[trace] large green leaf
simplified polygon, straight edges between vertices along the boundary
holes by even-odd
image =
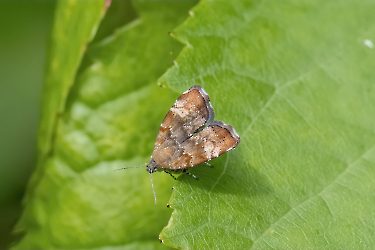
[[[38,170],[34,175],[22,220],[18,226],[18,230],[25,230],[25,236],[14,248],[19,249],[47,249],[110,248],[133,249],[168,248],[159,242],[158,235],[167,222],[171,212],[166,207],[174,180],[165,174],[153,174],[158,205],[154,206],[154,199],[151,187],[150,176],[144,168],[113,172],[118,168],[141,165],[149,161],[160,122],[178,95],[167,88],[161,88],[156,84],[158,79],[172,63],[172,58],[181,50],[182,45],[172,39],[167,33],[185,20],[195,1],[135,1],[133,7],[129,10],[130,15],[138,17],[102,40],[88,46],[83,62],[79,61],[83,46],[77,48],[79,34],[88,28],[93,36],[98,26],[78,21],[88,13],[95,15],[91,7],[94,1],[61,1],[56,11],[55,30],[66,29],[68,35],[54,37],[52,43],[53,53],[69,59],[59,62],[60,67],[56,69],[56,62],[52,59],[48,75],[43,108],[43,118],[41,126]],[[118,27],[118,22],[113,18],[104,27]],[[75,25],[69,25],[75,19]],[[101,16],[97,13],[97,21]],[[101,32],[104,37],[107,32]]]
[[[214,168],[198,166],[191,170],[200,181],[181,175],[170,202],[174,212],[168,225],[161,234],[164,243],[173,247],[185,249],[238,249],[253,248],[300,249],[311,248],[315,249],[332,248],[344,249],[375,248],[375,197],[375,54],[374,50],[375,30],[374,1],[252,1],[202,0],[190,13],[191,17],[172,33],[186,45],[171,69],[159,81],[180,93],[195,84],[201,84],[210,95],[217,119],[233,125],[241,137],[241,142],[236,149],[212,161]]]

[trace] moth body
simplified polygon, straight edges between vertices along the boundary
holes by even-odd
[[[147,165],[147,172],[152,173],[161,170],[168,171],[186,171],[186,169],[210,160],[217,157],[226,152],[235,148],[240,143],[240,138],[232,126],[226,124],[221,121],[214,121],[214,109],[212,108],[208,94],[199,85],[195,85],[185,92],[178,98],[165,117],[161,125],[156,139],[155,146],[150,162]]]

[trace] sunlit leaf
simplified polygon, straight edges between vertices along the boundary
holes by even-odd
[[[236,149],[212,161],[214,168],[198,166],[191,170],[200,180],[181,175],[170,202],[174,212],[168,225],[161,234],[164,243],[170,246],[183,249],[308,249],[349,249],[374,248],[375,178],[375,55],[373,43],[375,39],[374,1],[231,1],[223,0],[213,1],[203,0],[190,11],[190,18],[174,31],[173,35],[186,45],[180,54],[175,65],[160,79],[161,83],[179,92],[195,84],[201,84],[210,96],[216,112],[216,119],[233,125],[241,137],[241,142]]]

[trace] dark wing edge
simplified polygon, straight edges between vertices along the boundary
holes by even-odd
[[[205,91],[200,85],[195,85],[190,88],[190,89],[185,92],[187,92],[193,89],[197,89],[202,96],[204,100],[205,106],[206,104],[206,108],[208,111],[208,115],[207,120],[205,124],[206,125],[214,121],[215,114],[214,110],[210,102],[210,100],[209,96]]]
[[[240,142],[240,138],[236,131],[235,130],[232,125],[226,124],[224,122],[220,121],[214,121],[208,126],[217,126],[221,128],[223,128],[229,131],[232,137],[236,139],[238,141],[232,147],[227,150],[227,152],[235,148]]]

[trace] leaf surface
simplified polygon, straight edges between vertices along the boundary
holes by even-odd
[[[195,167],[190,171],[198,177],[198,181],[186,176],[181,176],[169,202],[174,210],[170,221],[160,235],[164,243],[175,248],[188,249],[308,249],[347,249],[374,248],[375,178],[375,70],[375,55],[373,43],[375,39],[374,1],[229,1],[223,0],[213,1],[203,0],[189,12],[191,16],[173,32],[174,37],[186,45],[174,64],[159,81],[180,93],[195,84],[200,84],[210,96],[217,119],[233,125],[241,137],[241,142],[236,149],[212,161],[213,168],[202,166]]]

